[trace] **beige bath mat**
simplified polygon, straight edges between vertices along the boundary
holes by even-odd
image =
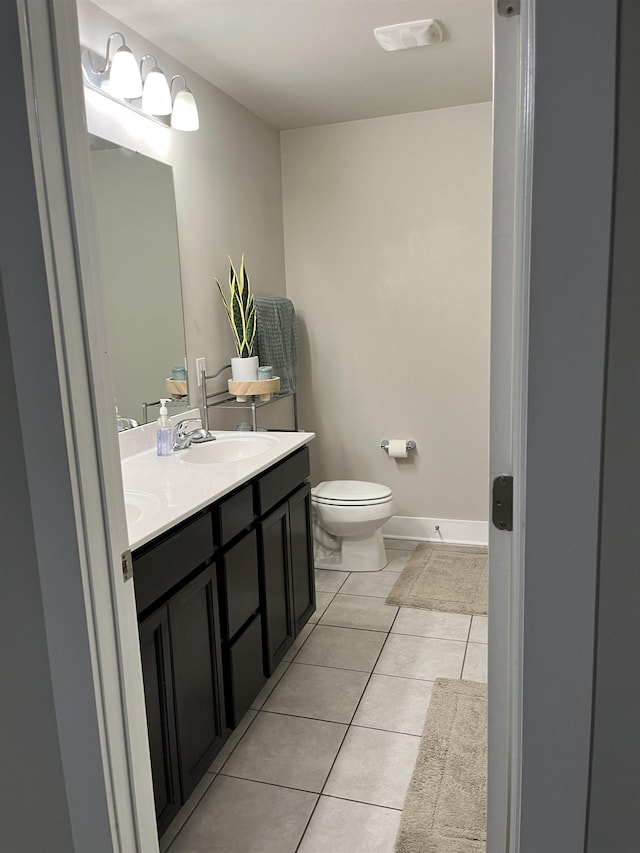
[[[487,711],[487,696],[486,685],[474,682],[438,678],[434,684],[416,764],[405,802],[396,843],[396,853],[483,853],[486,848]]]
[[[466,614],[485,615],[487,611],[488,585],[488,556],[486,546],[463,546],[422,543],[415,550],[386,600],[387,604],[414,608]]]

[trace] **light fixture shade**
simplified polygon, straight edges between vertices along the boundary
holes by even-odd
[[[173,104],[173,110],[171,116],[171,126],[176,129],[186,131],[194,131],[199,129],[199,117],[195,99],[192,92],[186,86],[177,92]]]
[[[132,99],[142,96],[142,82],[139,68],[133,53],[129,48],[123,45],[116,52],[110,67],[109,79],[106,88],[110,95],[122,99],[127,98]]]
[[[163,116],[171,114],[172,110],[171,96],[168,82],[164,74],[157,66],[146,74],[142,94],[142,101],[141,106],[143,111],[149,114]]]

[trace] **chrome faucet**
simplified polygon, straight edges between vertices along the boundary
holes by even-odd
[[[177,451],[185,449],[193,443],[202,443],[215,440],[216,438],[210,431],[201,427],[193,430],[187,430],[187,425],[191,423],[201,423],[201,418],[188,418],[180,420],[176,425],[174,430],[175,440],[173,450]]]
[[[133,418],[124,417],[124,416],[117,415],[116,421],[117,427],[117,431],[120,432],[130,429],[138,427],[140,425],[138,421]]]

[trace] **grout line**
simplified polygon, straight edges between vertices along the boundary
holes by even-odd
[[[434,679],[425,679],[414,676],[408,676],[391,673],[374,672],[373,670],[358,670],[346,667],[332,666],[325,664],[319,664],[294,660],[289,663],[295,663],[301,666],[317,667],[327,669],[334,669],[346,672],[355,672],[363,674],[374,675],[389,678],[400,678],[405,680],[409,680],[423,682],[434,683]],[[393,636],[404,636],[406,635],[393,634]],[[251,710],[263,710],[255,708]],[[376,633],[384,633],[382,632],[373,632]],[[378,662],[376,658],[376,664]]]
[[[247,781],[256,784],[261,784],[282,789],[298,791],[305,793],[311,794],[319,798],[319,792],[304,788],[298,787],[297,788],[283,783],[277,783],[259,779],[236,775],[229,773],[220,773],[217,775],[230,779],[237,779],[243,781]]]
[[[245,730],[238,740],[238,741],[231,750],[229,754],[225,759],[220,767],[216,772],[219,776],[226,765],[244,738],[251,728],[253,724],[257,718],[260,712],[260,710],[250,708],[246,713],[249,713],[249,711],[255,711],[254,717],[250,722]]]
[[[297,714],[290,712],[276,711],[267,709],[263,709],[258,713],[270,714],[274,716],[294,717],[300,719],[321,722],[348,727],[350,723],[344,720],[327,719],[322,717],[310,717],[306,715]]]
[[[334,624],[330,622],[321,622],[317,623],[325,627],[351,628],[354,630],[363,630],[376,633],[385,634],[389,634],[388,629],[380,628],[371,628],[348,626],[349,625]]]
[[[322,797],[367,805],[402,813],[401,809],[357,799],[331,794],[325,794],[326,786],[351,728],[355,728],[400,734],[416,738],[422,737],[405,732],[396,732],[392,730],[369,726],[354,725],[353,722],[374,674],[383,678],[402,678],[407,680],[434,684],[433,680],[386,673],[375,673],[375,669],[383,652],[400,612],[398,607],[388,630],[383,630],[327,625],[322,622],[323,627],[335,627],[350,630],[362,630],[372,633],[387,634],[371,670],[356,670],[345,667],[329,666],[298,661],[298,656],[315,630],[326,610],[335,599],[346,582],[354,574],[349,572],[336,592],[317,591],[331,596],[331,599],[318,618],[317,622],[309,622],[311,630],[293,658],[287,661],[285,671],[268,695],[260,709],[250,709],[255,715],[219,769],[215,774],[207,771],[213,778],[194,807],[167,849],[168,853],[197,809],[215,779],[216,775],[289,790],[296,790],[314,795],[316,801],[295,849],[296,853],[300,847]],[[261,713],[270,713],[275,715],[296,717],[302,719],[316,720],[345,726],[345,731],[320,792],[242,777],[223,772],[229,761]],[[348,723],[343,722],[280,712],[263,710],[266,702],[276,689],[293,662],[303,666],[313,666],[350,672],[356,672],[367,675],[366,683]],[[419,635],[393,633],[396,636],[414,636],[423,638],[465,643],[465,654],[463,659],[460,678],[461,679],[469,643],[472,620],[470,620],[466,641],[455,640],[437,637],[423,637]],[[390,549],[396,552],[412,553],[414,549]],[[383,598],[378,596],[360,596],[374,599]],[[340,593],[344,595],[360,595],[357,593]],[[391,572],[391,574],[401,574],[401,572]]]
[[[462,680],[463,676],[464,668],[467,656],[468,647],[469,645],[468,640],[465,645],[465,649],[460,673],[459,680]]]
[[[356,705],[344,735],[326,777],[321,790],[320,795],[310,815],[295,852],[298,853],[300,847],[317,808],[317,806],[326,788],[327,783],[333,770],[349,733],[352,727],[352,721],[355,717],[372,677],[374,669],[378,662],[399,612],[399,608],[388,631],[386,632],[387,636],[381,647],[365,684],[364,688]]]
[[[216,777],[219,774],[212,774],[207,771],[203,777],[204,779],[206,775],[211,775],[212,779],[196,802],[174,837],[166,848],[164,853],[170,853],[171,849],[191,818],[195,813],[197,809],[214,782]],[[175,816],[174,820],[178,819],[179,813]]]
[[[354,799],[333,794],[322,794],[322,796],[328,799],[337,799],[346,802],[356,803],[396,812],[402,813],[402,809],[397,809],[390,806],[381,805],[378,803],[373,803],[366,801]]]
[[[315,629],[318,623],[306,623],[311,625],[311,629],[307,635],[305,639],[301,645],[296,651],[294,657],[287,660],[283,657],[281,663],[285,661],[290,664],[294,662],[298,655],[304,647]]]

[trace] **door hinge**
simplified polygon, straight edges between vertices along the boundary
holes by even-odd
[[[493,482],[492,497],[492,521],[495,527],[500,530],[509,531],[513,531],[513,477],[508,475],[502,475],[495,478]]]
[[[499,15],[503,17],[513,17],[520,14],[520,0],[497,0],[497,10]]]
[[[121,557],[122,565],[123,581],[126,582],[133,578],[133,565],[131,552],[132,551],[128,550],[123,552]]]

